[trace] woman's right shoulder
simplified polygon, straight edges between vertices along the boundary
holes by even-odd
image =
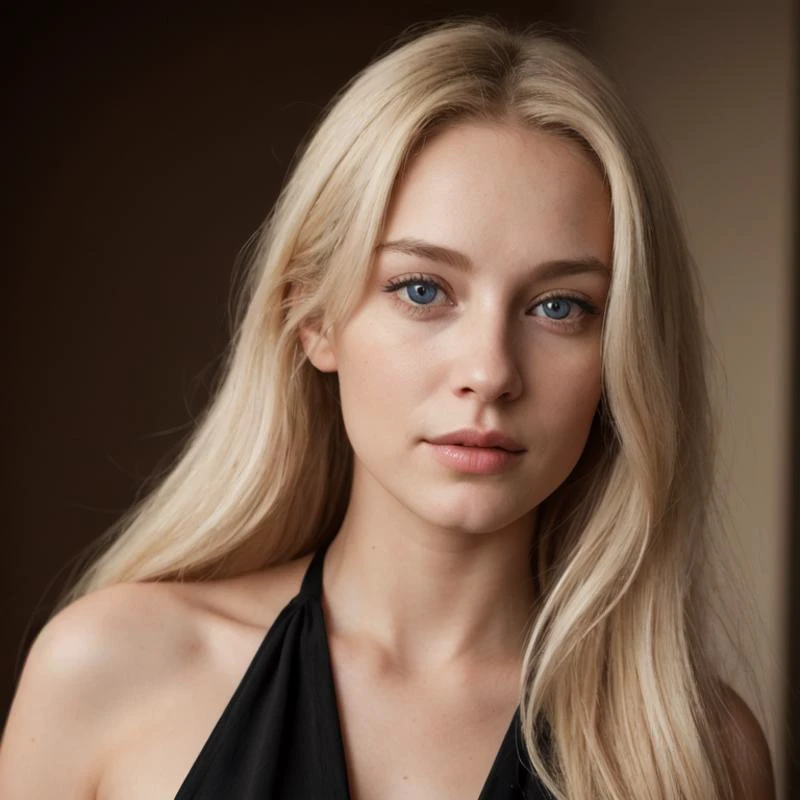
[[[26,670],[43,670],[49,679],[67,682],[71,691],[80,692],[85,687],[101,704],[111,700],[121,684],[155,678],[158,672],[171,673],[202,656],[202,635],[197,613],[180,585],[175,583],[142,582],[117,584],[84,595],[64,608],[45,625],[33,643],[26,664]],[[105,689],[110,693],[107,697],[102,696]]]
[[[111,586],[83,596],[59,612],[43,627],[30,648],[6,723],[0,753],[0,796],[19,798],[54,796],[90,798],[94,795],[104,757],[137,704],[146,703],[153,686],[176,679],[203,655],[203,641],[197,619],[183,593],[173,584],[133,583]]]
[[[54,796],[93,798],[104,765],[126,733],[142,716],[142,711],[191,678],[215,670],[222,644],[240,648],[243,669],[250,652],[281,610],[297,592],[307,557],[288,564],[242,577],[198,584],[170,582],[121,583],[86,594],[61,610],[40,631],[28,653],[7,721],[0,750],[0,796],[19,798]]]

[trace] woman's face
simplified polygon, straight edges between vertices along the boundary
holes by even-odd
[[[601,392],[601,322],[608,289],[612,242],[610,199],[598,170],[574,142],[548,134],[506,125],[464,123],[442,132],[421,150],[397,185],[366,289],[352,317],[327,339],[316,339],[317,351],[307,351],[318,369],[338,372],[343,420],[355,454],[354,495],[366,492],[377,509],[406,512],[437,527],[476,533],[494,531],[522,519],[565,480],[582,453]],[[457,464],[488,453],[464,448],[448,451],[428,441],[461,428],[501,431],[525,450],[489,472],[466,471]]]

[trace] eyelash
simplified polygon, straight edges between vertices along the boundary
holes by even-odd
[[[582,297],[561,291],[554,291],[539,299],[534,308],[553,300],[565,300],[575,304],[586,314],[595,315],[600,314],[600,309],[592,303]],[[446,294],[444,287],[437,280],[419,274],[406,278],[390,280],[381,291],[394,294],[407,286],[421,283],[432,286]],[[416,317],[425,316],[430,313],[429,306],[409,303],[396,299],[405,312]],[[552,318],[544,317],[548,322],[561,328],[573,328],[580,324],[583,319],[583,314],[576,319],[560,321]]]

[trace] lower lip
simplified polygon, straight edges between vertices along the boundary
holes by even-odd
[[[447,444],[442,445],[427,443],[432,449],[434,457],[441,463],[449,467],[466,473],[485,474],[499,473],[520,459],[522,452],[512,452],[497,448],[472,447],[459,445]]]

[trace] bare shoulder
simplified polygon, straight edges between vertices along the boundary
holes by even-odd
[[[0,749],[0,795],[18,798],[53,796],[93,797],[99,767],[105,750],[113,740],[115,728],[108,725],[109,720],[124,720],[124,706],[135,703],[146,686],[196,657],[201,642],[181,599],[167,587],[156,584],[126,584],[105,589],[83,597],[60,612],[42,629],[30,649],[6,724]]]
[[[722,736],[734,789],[734,796],[743,800],[774,800],[776,793],[770,752],[766,737],[756,717],[745,701],[731,687],[722,684],[723,705]]]
[[[173,582],[120,584],[88,594],[63,609],[42,629],[30,649],[6,724],[0,749],[0,796],[22,798],[62,796],[93,798],[106,763],[159,699],[183,691],[181,687],[223,677],[235,685],[264,633],[299,587],[308,557],[238,578],[194,584]]]
[[[149,582],[117,584],[82,597],[61,611],[41,630],[30,651],[20,685],[40,677],[63,684],[75,698],[80,698],[83,687],[91,693],[93,704],[101,708],[115,700],[132,696],[130,691],[144,683],[151,684],[161,678],[174,678],[211,655],[215,633],[221,628],[252,628],[259,634],[271,624],[298,589],[307,557],[276,567],[230,579],[204,582]]]
[[[40,677],[59,684],[78,700],[86,689],[91,693],[94,705],[101,710],[116,699],[119,689],[156,676],[159,672],[168,673],[200,656],[202,641],[196,617],[173,584],[131,583],[112,586],[84,596],[61,611],[43,628],[30,651],[22,680]]]

